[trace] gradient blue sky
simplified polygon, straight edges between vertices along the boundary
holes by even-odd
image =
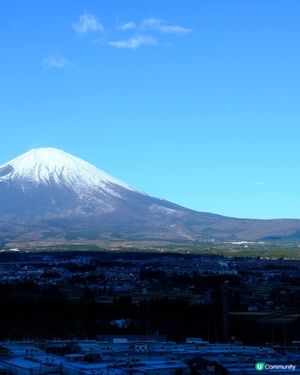
[[[48,146],[57,147],[86,159],[111,174],[148,193],[200,211],[207,211],[231,216],[266,218],[292,217],[300,218],[300,176],[299,172],[300,150],[300,2],[296,0],[283,1],[273,0],[165,0],[74,0],[70,1],[54,0],[3,0],[1,4],[0,23],[1,68],[0,73],[0,133],[1,141],[0,164],[31,148]]]

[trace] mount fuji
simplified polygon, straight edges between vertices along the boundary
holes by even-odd
[[[92,240],[173,240],[187,241],[228,240],[245,240],[252,241],[268,239],[297,238],[300,232],[300,220],[260,220],[231,218],[209,213],[198,212],[158,198],[152,197],[117,179],[91,164],[61,150],[53,148],[39,148],[31,150],[0,166],[0,242],[7,243],[60,242]]]
[[[114,211],[117,201],[123,199],[129,194],[143,194],[85,161],[56,148],[39,148],[27,152],[0,167],[0,214],[10,214],[32,216],[38,214],[42,215],[51,213],[64,214],[69,211],[96,212],[108,213]]]

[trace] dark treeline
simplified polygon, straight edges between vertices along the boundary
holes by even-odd
[[[4,252],[0,254],[0,262],[11,262],[16,261],[20,262],[41,261],[41,258],[45,257],[49,257],[59,260],[66,260],[73,259],[76,257],[87,257],[91,258],[96,262],[102,263],[101,262],[125,260],[130,261],[156,259],[169,259],[167,258],[178,259],[180,258],[185,259],[196,258],[203,259],[207,256],[202,255],[167,252],[161,253],[156,251],[154,252],[141,251],[137,249],[133,249],[130,251],[124,251],[122,250],[118,251],[104,250],[102,251],[75,250],[65,251],[37,251],[27,252],[23,251],[17,252]],[[213,255],[208,255],[207,258],[222,258],[221,256]]]
[[[204,307],[198,306],[193,306],[181,299],[176,300],[162,299],[150,301],[142,301],[138,306],[132,303],[130,296],[115,298],[112,304],[99,303],[95,302],[93,293],[88,288],[79,301],[68,301],[56,287],[40,288],[30,282],[17,285],[5,285],[0,287],[0,338],[20,339],[30,337],[60,337],[64,338],[81,337],[95,338],[98,334],[109,333],[121,333],[148,334],[158,332],[176,340],[182,340],[187,336],[207,336],[209,326],[221,333],[221,326],[218,325],[220,312],[217,306]],[[125,318],[131,320],[131,324],[125,329],[120,329],[110,323],[115,319]]]
[[[93,292],[87,289],[79,301],[68,301],[55,286],[41,288],[31,283],[26,283],[17,285],[1,285],[0,290],[0,338],[20,339],[34,337],[51,338],[55,337],[66,338],[94,338],[100,334],[153,334],[158,332],[173,340],[180,341],[189,336],[198,336],[215,343],[223,340],[222,317],[222,297],[220,288],[213,303],[209,305],[193,305],[181,298],[172,300],[165,298],[142,301],[138,304],[133,304],[130,296],[118,297],[110,304],[95,302]],[[295,320],[292,324],[283,326],[264,324],[248,318],[244,319],[229,317],[230,335],[250,344],[261,344],[267,342],[282,342],[292,340],[295,336],[295,332],[300,332],[300,319]],[[122,318],[129,320],[130,324],[124,329],[111,324],[113,320]]]

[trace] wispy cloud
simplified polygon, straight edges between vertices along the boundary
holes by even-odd
[[[123,31],[136,29],[137,28],[137,24],[134,22],[128,22],[118,26],[117,29],[118,30],[123,30]]]
[[[95,42],[105,45],[120,49],[129,49],[134,50],[144,46],[152,46],[159,45],[159,34],[163,34],[184,35],[189,34],[192,30],[186,27],[168,23],[162,19],[153,17],[151,18],[147,18],[140,22],[139,23],[132,20],[125,23],[121,23],[114,27],[109,29],[109,33],[103,33],[100,35],[101,39],[98,38]],[[104,27],[93,14],[86,13],[81,15],[80,16],[78,22],[72,25],[73,29],[80,37],[92,32],[104,32]],[[121,32],[128,33],[127,37],[121,37]],[[166,41],[161,45],[168,45]],[[109,39],[107,39],[107,35],[111,35]]]
[[[182,26],[169,24],[164,21],[164,20],[157,18],[151,17],[153,18],[148,18],[144,20],[139,24],[133,21],[122,24],[117,27],[117,30],[125,31],[130,30],[137,29],[143,31],[154,31],[166,34],[172,34],[183,35],[187,34],[191,32],[191,29]]]
[[[77,35],[82,36],[88,33],[93,32],[100,32],[104,30],[103,26],[97,19],[94,15],[90,14],[84,14],[80,15],[79,20],[78,22],[72,25],[74,30],[77,34]]]
[[[156,31],[167,34],[172,34],[183,35],[187,34],[191,32],[191,29],[184,27],[176,25],[171,25],[166,23],[164,20],[156,18],[149,18],[144,20],[140,26],[141,29],[146,30],[152,31]]]
[[[155,38],[147,36],[142,35],[138,35],[131,38],[123,40],[114,41],[110,41],[108,44],[113,47],[121,49],[133,49],[131,50],[137,49],[143,46],[153,46],[157,44],[157,40]]]
[[[49,55],[43,59],[42,64],[42,65],[44,69],[62,69],[70,65],[70,61],[64,57],[59,55]]]

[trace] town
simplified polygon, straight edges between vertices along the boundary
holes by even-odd
[[[272,366],[272,373],[288,372],[289,366],[294,366],[292,372],[299,372],[297,365],[300,361],[300,327],[299,310],[300,280],[298,260],[214,256],[204,255],[149,252],[93,251],[29,252],[23,249],[14,248],[0,252],[0,374],[131,374],[140,373],[157,375],[222,374],[254,373],[256,364],[267,363]]]
[[[0,296],[1,304],[0,339],[20,339],[36,337],[85,338],[93,339],[102,334],[126,334],[147,335],[160,334],[179,343],[187,337],[200,337],[209,342],[240,342],[251,345],[278,344],[284,345],[300,339],[299,297],[300,293],[299,272],[300,261],[296,260],[209,256],[186,254],[105,251],[101,252],[43,252],[10,251],[0,253]]]

